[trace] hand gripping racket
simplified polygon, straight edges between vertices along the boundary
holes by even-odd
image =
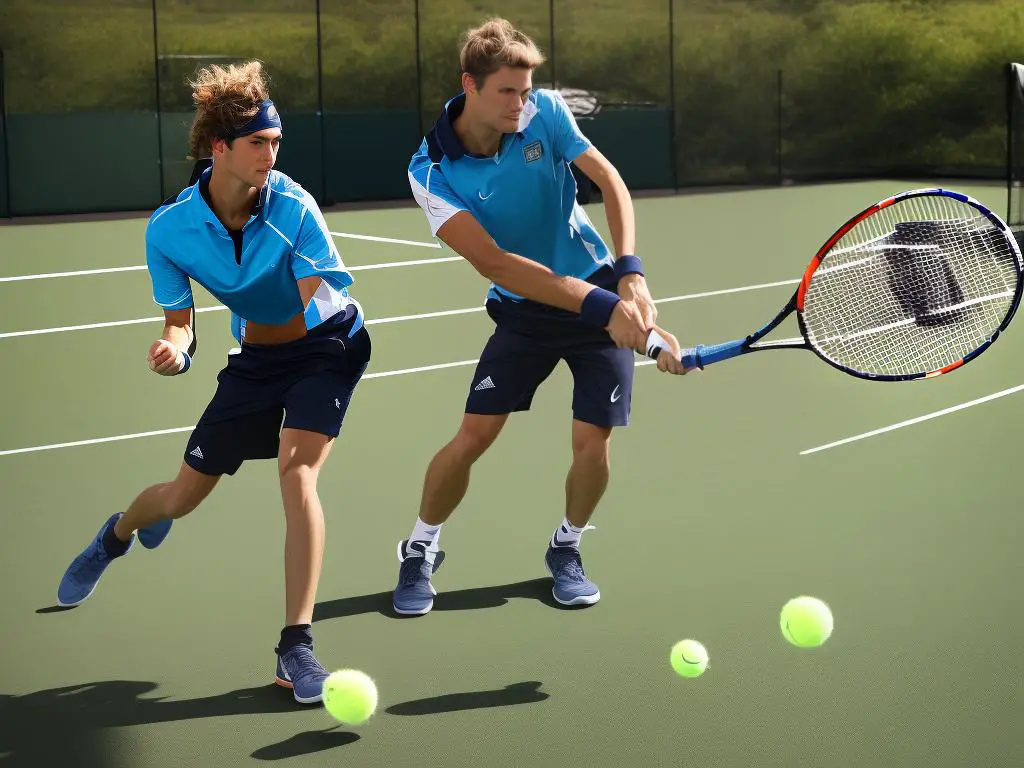
[[[746,337],[711,346],[683,349],[682,361],[687,370],[767,349],[808,349],[846,374],[877,381],[904,381],[936,376],[960,367],[986,351],[1011,321],[1021,301],[1024,272],[1020,248],[1002,219],[968,195],[938,188],[908,191],[886,199],[857,214],[832,235],[812,259],[791,299],[772,320]],[[795,311],[802,338],[777,341],[760,341]],[[645,352],[654,359],[669,346],[657,332],[650,333]]]

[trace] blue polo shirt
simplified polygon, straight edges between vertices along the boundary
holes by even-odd
[[[190,279],[201,285],[233,312],[232,330],[237,340],[242,336],[241,324],[247,321],[270,325],[280,324],[305,311],[296,281],[305,277],[320,276],[329,287],[327,300],[312,301],[305,320],[308,329],[353,304],[359,306],[347,291],[354,280],[343,263],[316,202],[299,184],[280,172],[272,171],[240,236],[240,248],[208,204],[199,187],[208,184],[212,169],[207,169],[194,184],[156,210],[148,222],[146,233],[147,263],[152,282],[155,302],[168,311],[194,306]],[[361,312],[356,325],[362,325]]]
[[[497,155],[485,157],[468,154],[451,125],[466,105],[464,92],[447,102],[438,121],[413,156],[407,172],[414,197],[424,211],[433,235],[450,218],[462,210],[471,213],[501,248],[542,264],[559,275],[586,279],[603,266],[613,264],[614,258],[576,198],[576,184],[568,165],[592,145],[581,132],[563,98],[557,91],[539,89],[532,91],[520,117],[519,131],[503,135]],[[493,283],[487,295],[491,298],[522,298]]]

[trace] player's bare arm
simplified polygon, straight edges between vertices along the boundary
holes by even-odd
[[[601,189],[605,212],[615,251],[618,256],[635,254],[636,240],[635,214],[628,189],[616,168],[599,150],[592,146],[576,158],[574,164]],[[679,359],[681,352],[678,342],[674,336],[656,325],[657,309],[643,274],[625,274],[618,282],[617,291],[622,299],[636,305],[647,331],[657,330],[670,347],[660,353],[657,360],[657,366],[660,371],[683,376],[686,371]]]
[[[617,257],[636,254],[636,233],[635,216],[630,194],[626,185],[616,168],[597,148],[592,146],[572,161],[601,190],[607,221]],[[643,274],[625,274],[618,282],[618,293],[623,299],[634,302],[639,309],[648,330],[652,329],[657,318],[657,310]]]
[[[539,263],[502,249],[471,214],[461,210],[438,229],[437,236],[468,261],[484,277],[519,295],[538,302],[573,312],[580,312],[584,298],[594,289],[593,285],[573,277],[558,275]],[[618,347],[642,350],[646,342],[648,329],[635,302],[624,298],[614,307],[607,330]]]
[[[195,339],[193,328],[194,307],[175,310],[164,310],[165,322],[162,336],[150,346],[147,356],[147,362],[151,370],[161,375],[175,375],[182,372],[186,365],[186,355],[192,356]]]

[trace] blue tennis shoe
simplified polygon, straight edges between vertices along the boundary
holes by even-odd
[[[327,671],[316,658],[311,647],[304,644],[294,646],[282,654],[278,654],[275,680],[278,685],[292,689],[295,700],[302,704],[316,704],[322,701],[323,684],[329,675]]]
[[[559,603],[566,606],[589,605],[597,603],[600,599],[600,592],[597,586],[587,577],[583,568],[580,552],[577,547],[553,547],[549,545],[545,557],[545,564],[554,581],[552,592],[554,599]]]
[[[72,562],[61,579],[57,592],[58,604],[65,607],[75,606],[85,601],[94,591],[101,577],[114,558],[109,555],[103,545],[103,539],[108,530],[113,527],[123,514],[115,513],[104,524],[91,542]],[[135,538],[134,533],[128,544],[125,554],[134,546]]]
[[[158,522],[137,531],[139,541],[146,549],[154,549],[160,545],[167,536],[173,523],[173,519],[167,519]]]
[[[421,542],[415,542],[409,545],[407,540],[402,540],[398,546],[398,558],[400,562],[399,579],[393,594],[393,607],[396,613],[403,615],[424,615],[432,609],[436,591],[431,583],[431,576],[441,565],[445,556],[444,551],[436,551],[433,564],[428,563],[425,554],[425,545]]]

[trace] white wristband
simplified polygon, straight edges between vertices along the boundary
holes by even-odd
[[[671,346],[657,331],[653,330],[649,333],[646,345],[646,354],[650,357],[656,357],[654,351],[659,348],[662,350],[671,351]]]

